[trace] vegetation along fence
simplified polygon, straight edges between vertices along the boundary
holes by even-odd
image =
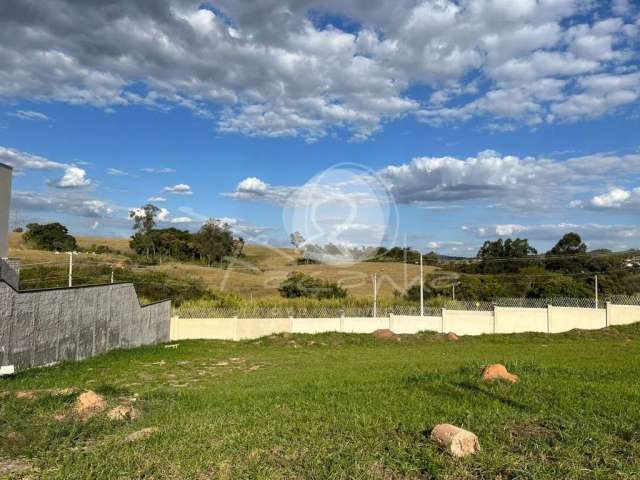
[[[308,306],[260,306],[244,305],[240,307],[219,307],[203,305],[191,305],[187,304],[174,308],[173,316],[184,318],[228,318],[232,317],[247,318],[284,318],[288,317],[303,318],[367,317],[374,317],[374,307],[336,307]],[[550,306],[595,309],[597,300],[589,298],[554,297],[556,298],[497,298],[493,301],[466,301],[446,300],[442,307],[424,307],[424,316],[436,316],[441,314],[442,309],[476,311],[493,311],[495,307],[530,308],[546,308]],[[392,315],[416,316],[420,315],[420,306],[416,304],[403,305],[379,306],[375,309],[377,318]],[[640,296],[613,295],[605,298],[599,299],[597,308],[605,309],[607,303],[622,305],[640,305]]]

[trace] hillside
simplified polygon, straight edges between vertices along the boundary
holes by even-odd
[[[127,255],[111,254],[80,254],[73,259],[76,264],[107,264],[120,265],[129,264],[137,270],[165,272],[176,279],[198,278],[214,290],[232,291],[244,297],[252,296],[258,298],[278,295],[277,289],[281,281],[292,271],[299,271],[326,280],[340,282],[353,296],[372,296],[372,277],[375,272],[378,276],[378,289],[380,297],[392,297],[395,290],[405,290],[405,268],[408,287],[419,279],[419,266],[392,262],[376,263],[361,263],[346,267],[317,264],[311,265],[298,265],[296,261],[298,256],[293,249],[268,247],[259,245],[247,245],[244,251],[246,256],[227,269],[171,261],[155,266],[136,266]],[[20,234],[12,233],[10,237],[10,256],[21,259],[25,268],[32,264],[49,262],[53,265],[58,264],[63,267],[68,261],[66,256],[49,252],[29,249],[24,245]],[[128,239],[95,237],[76,237],[80,247],[87,248],[93,245],[104,245],[124,253],[130,253]],[[434,267],[424,266],[425,273],[433,271]]]

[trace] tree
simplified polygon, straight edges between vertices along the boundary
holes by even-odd
[[[226,257],[231,256],[234,252],[234,239],[229,225],[218,220],[212,219],[204,224],[195,236],[194,241],[196,247],[200,255],[207,260],[208,267],[220,262]]]
[[[304,244],[305,240],[301,233],[299,232],[295,232],[290,234],[290,242],[293,246],[297,251],[303,243]]]
[[[156,217],[161,210],[153,204],[146,204],[140,209],[130,211],[129,216],[134,222],[133,229],[137,231],[130,243],[130,247],[139,253],[146,252],[147,257],[151,251],[155,256],[156,250],[156,245],[150,235],[156,224]]]
[[[523,258],[537,256],[537,250],[528,244],[528,239],[522,239],[518,238],[514,239],[507,238],[506,240],[500,239],[493,241],[485,241],[477,254],[477,258],[484,260],[469,267],[473,273],[515,273],[521,268],[525,267],[532,264],[534,259],[530,260],[522,260]]]
[[[573,255],[586,253],[587,249],[586,244],[582,240],[579,234],[573,232],[565,234],[547,254],[556,256]]]
[[[319,299],[340,298],[345,298],[347,294],[346,290],[336,283],[320,280],[300,272],[291,272],[281,284],[278,290],[283,297],[288,298],[294,298],[307,297]]]
[[[69,234],[67,229],[64,225],[57,223],[43,224],[32,223],[27,225],[27,229],[23,236],[24,240],[33,247],[53,251],[73,251],[77,249],[77,243],[75,238]]]
[[[233,255],[237,257],[242,257],[243,255],[243,250],[245,246],[245,241],[243,237],[239,237],[233,241]]]
[[[129,213],[129,217],[134,220],[134,224],[133,228],[139,232],[137,233],[147,234],[152,231],[156,224],[156,217],[161,210],[153,204],[146,204],[139,210],[134,210]]]
[[[513,240],[509,238],[505,240],[499,239],[495,241],[485,241],[483,245],[479,250],[477,254],[478,258],[486,259],[501,258],[518,258],[525,257],[537,254],[537,250],[529,245],[528,239],[523,239],[517,238]]]

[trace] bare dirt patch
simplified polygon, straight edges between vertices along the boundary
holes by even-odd
[[[147,438],[159,432],[159,428],[155,427],[149,427],[131,433],[125,438],[125,442],[129,443],[142,440]]]
[[[33,468],[32,464],[26,460],[16,459],[0,459],[0,475],[7,475],[26,472],[32,470]]]

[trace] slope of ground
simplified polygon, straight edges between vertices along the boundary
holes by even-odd
[[[636,325],[593,332],[576,332],[560,335],[526,335],[465,337],[453,344],[434,334],[402,336],[400,343],[361,335],[276,336],[242,343],[194,341],[182,342],[175,350],[160,346],[113,353],[80,363],[30,371],[0,382],[0,462],[31,466],[35,470],[15,474],[14,478],[80,479],[90,478],[221,479],[325,479],[495,479],[524,478],[547,479],[637,478],[640,474],[640,444],[638,440],[640,375],[640,328]],[[63,388],[92,389],[104,395],[111,406],[130,401],[142,414],[136,421],[110,422],[103,414],[83,423],[72,416],[57,421],[53,416],[69,410],[78,393],[55,396],[36,392],[36,399],[16,398],[15,391]],[[477,433],[482,446],[481,454],[459,460],[448,457],[427,438],[431,427],[447,421]],[[500,361],[521,378],[519,384],[483,383],[479,378],[481,365]],[[150,436],[133,441],[129,435],[144,429]]]
[[[165,272],[178,279],[190,278],[199,278],[211,289],[235,292],[241,296],[259,298],[279,295],[277,289],[281,282],[290,272],[300,271],[325,280],[340,282],[352,295],[371,297],[373,292],[373,273],[378,275],[378,292],[381,297],[392,297],[395,291],[401,291],[419,281],[419,267],[395,262],[381,263],[360,263],[349,266],[336,266],[319,264],[307,265],[297,265],[298,254],[292,249],[271,247],[256,245],[247,245],[244,251],[246,256],[234,262],[226,269],[205,266],[193,263],[185,263],[170,261],[154,266],[136,267],[136,270]],[[24,266],[46,263],[64,268],[68,261],[67,255],[30,249],[25,246],[19,234],[12,233],[10,237],[10,256],[21,259]],[[125,255],[111,254],[93,255],[89,253],[83,253],[73,257],[76,264],[112,264],[116,266],[131,263]],[[85,249],[93,245],[104,245],[121,252],[129,252],[128,240],[96,237],[76,237],[79,245]],[[425,273],[432,271],[434,267],[424,266]],[[117,268],[115,275],[117,281]]]

